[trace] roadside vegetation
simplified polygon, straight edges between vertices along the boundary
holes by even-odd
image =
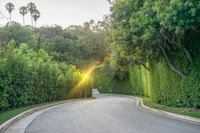
[[[95,22],[93,19],[81,25],[73,25],[66,28],[65,29],[58,25],[48,26],[43,26],[39,28],[33,26],[33,23],[31,26],[25,25],[24,20],[22,24],[12,21],[12,14],[16,9],[15,4],[9,3],[5,6],[10,16],[10,21],[4,26],[0,27],[0,114],[4,114],[7,119],[7,115],[6,111],[8,111],[8,117],[13,116],[19,112],[26,110],[30,106],[55,101],[65,100],[73,98],[80,98],[84,97],[85,88],[87,93],[87,97],[91,97],[91,88],[93,88],[92,78],[89,74],[88,80],[83,82],[84,74],[88,72],[90,66],[95,66],[101,64],[106,56],[107,56],[110,50],[108,43],[109,39],[107,38],[109,31],[109,20],[108,16],[105,16],[102,21]],[[34,3],[30,3],[25,7],[20,7],[19,11],[24,17],[27,13],[31,14],[33,21],[35,20],[34,16],[37,11],[37,7]]]
[[[151,107],[199,118],[200,104],[200,19],[200,2],[196,0],[174,0],[162,1],[158,0],[154,1],[150,0],[109,0],[111,7],[111,14],[108,16],[104,16],[102,20],[97,22],[93,20],[86,22],[82,25],[74,25],[64,28],[58,25],[37,27],[36,23],[41,14],[34,3],[29,3],[28,6],[23,6],[19,9],[19,13],[23,16],[22,24],[12,21],[12,13],[16,10],[14,4],[9,3],[5,6],[10,16],[10,21],[4,26],[0,27],[0,95],[0,111],[4,112],[10,109],[52,101],[83,97],[85,85],[78,89],[73,89],[83,78],[83,74],[89,70],[91,66],[96,66],[87,84],[87,89],[96,88],[101,92],[142,96],[149,98],[144,98],[144,103]],[[26,25],[24,16],[30,13],[32,20],[31,26]],[[88,91],[88,97],[91,96],[91,91]]]
[[[106,77],[108,82],[113,80],[118,81],[127,81],[131,82],[131,90],[129,94],[134,95],[141,95],[146,96],[156,103],[176,107],[189,107],[199,109],[200,107],[200,63],[199,65],[200,57],[200,49],[199,45],[200,41],[199,27],[200,21],[199,22],[200,3],[199,1],[191,0],[184,1],[180,0],[161,1],[137,0],[118,0],[114,1],[110,1],[111,5],[112,39],[112,56],[104,61],[105,67],[100,71],[104,71],[104,76],[97,78],[102,80],[102,85],[106,80],[102,77]],[[115,87],[108,87],[107,92],[114,92]],[[120,93],[127,94],[127,91],[121,91]],[[106,92],[105,88],[102,92]]]
[[[144,105],[149,106],[149,107],[165,111],[174,113],[183,115],[197,118],[200,118],[200,110],[196,108],[182,107],[175,107],[162,105],[155,102],[150,99],[151,98],[145,97],[141,97],[143,101]]]
[[[31,107],[21,107],[23,108],[19,108],[11,110],[10,110],[3,112],[0,113],[0,124],[1,124],[14,117],[28,110],[29,109],[31,109]]]
[[[0,95],[1,99],[0,106],[0,111],[2,111],[23,106],[35,104],[57,100],[62,100],[68,98],[70,92],[70,88],[71,88],[80,81],[81,77],[81,73],[77,70],[75,66],[71,65],[67,65],[62,63],[58,63],[52,60],[50,56],[43,50],[34,51],[25,44],[21,44],[19,48],[15,48],[15,42],[11,41],[7,46],[7,48],[2,53],[0,61],[1,87],[1,91]]]

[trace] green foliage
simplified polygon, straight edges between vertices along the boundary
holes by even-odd
[[[109,17],[105,17],[104,20],[97,23],[95,21],[91,21],[88,26],[72,26],[65,29],[57,25],[50,27],[49,26],[33,29],[29,27],[21,26],[20,24],[13,22],[3,27],[0,27],[0,79],[0,111],[7,110],[7,109],[16,108],[37,103],[40,103],[69,98],[79,98],[84,96],[85,85],[81,84],[80,86],[76,87],[77,84],[82,81],[82,75],[78,68],[82,71],[86,70],[90,63],[101,64],[108,53],[110,51],[108,34],[110,29],[109,24]],[[93,85],[92,78],[87,83],[86,87],[87,89],[87,96],[91,97]],[[7,43],[12,40],[8,46]],[[33,2],[31,6],[34,6]]]
[[[112,82],[112,78],[106,75],[104,71],[101,69],[97,69],[96,71],[95,69],[94,76],[94,87],[98,89],[101,93],[112,93],[113,84]]]
[[[116,49],[122,53],[126,53],[126,58],[128,62],[137,65],[144,65],[150,61],[158,62],[164,58],[165,58],[166,62],[170,69],[171,69],[182,77],[186,77],[186,73],[185,68],[178,66],[173,62],[180,53],[182,53],[182,57],[187,58],[187,63],[193,63],[192,51],[191,49],[195,44],[189,42],[190,39],[189,36],[194,33],[196,36],[199,32],[199,18],[198,12],[200,11],[200,7],[198,6],[200,3],[194,0],[185,1],[181,0],[158,1],[144,0],[119,0],[114,3],[112,7],[113,33],[113,44],[120,48]]]
[[[131,70],[131,82],[133,86],[133,90],[135,95],[140,94],[142,93],[138,93],[138,88],[140,92],[143,92],[142,95],[148,96],[156,102],[162,104],[166,105],[182,107],[182,106],[193,107],[200,107],[200,101],[199,103],[200,95],[199,78],[200,72],[199,70],[200,64],[197,62],[190,66],[188,72],[189,70],[188,77],[186,78],[181,78],[166,66],[168,65],[163,61],[151,66],[151,71],[148,71],[141,67],[133,67]],[[142,71],[146,71],[145,74],[141,74]],[[146,80],[141,80],[141,79],[145,79]],[[146,93],[144,92],[147,91]]]
[[[108,28],[109,18],[105,16],[105,20],[101,21],[97,23],[95,21],[90,24],[88,28],[84,26],[71,26],[65,29],[64,30],[61,26],[55,25],[51,27],[47,26],[35,29],[34,30],[30,27],[21,26],[20,24],[13,22],[10,24],[0,28],[0,44],[6,46],[10,40],[14,40],[16,43],[16,48],[22,43],[26,43],[31,48],[33,48],[33,50],[37,50],[44,49],[49,55],[53,57],[53,59],[59,62],[63,62],[67,64],[71,64],[84,69],[88,67],[86,64],[90,64],[92,62],[97,62],[101,63],[110,51],[109,42],[110,41],[109,36],[109,26]]]
[[[129,80],[112,80],[113,87],[112,88],[112,93],[116,94],[120,94],[131,95],[133,94],[132,89],[132,85]]]
[[[4,53],[1,57],[0,62],[0,104],[0,111],[32,104],[39,103],[47,102],[57,100],[62,100],[68,98],[69,96],[70,89],[81,80],[81,75],[78,71],[75,66],[71,65],[61,64],[54,61],[52,59],[42,48],[36,52],[31,49],[25,44],[21,44],[19,48],[15,48],[15,42],[11,41],[7,47]]]
[[[8,25],[4,27],[0,27],[0,43],[4,44],[5,45],[9,42],[11,41],[9,40],[15,40],[17,48],[21,43],[28,43],[31,48],[35,48],[37,41],[36,37],[34,33],[31,28],[27,27],[23,27],[19,24],[14,22],[10,25]]]
[[[14,117],[20,114],[29,109],[32,109],[29,107],[26,107],[22,108],[11,110],[4,112],[0,112],[0,124],[1,124]]]
[[[104,59],[107,55],[110,49],[109,47],[108,30],[106,26],[108,19],[107,21],[106,19],[101,22],[95,23],[95,21],[92,21],[91,24],[87,22],[88,26],[87,28],[85,25],[81,26],[71,26],[63,30],[60,26],[56,25],[52,27],[42,27],[37,29],[36,32],[38,36],[38,48],[42,48],[46,50],[49,54],[53,56],[54,59],[60,62],[64,62],[68,64],[72,64],[75,65],[80,68],[85,68],[89,67],[85,64],[89,64],[92,62],[103,62]]]
[[[132,94],[149,96],[154,102],[172,106],[180,106],[199,107],[200,95],[199,63],[200,57],[199,50],[200,37],[199,33],[200,29],[199,25],[200,21],[199,10],[200,12],[200,2],[195,0],[159,0],[155,1],[149,0],[117,0],[112,3],[111,14],[112,23],[113,51],[114,62],[115,71],[120,72],[120,70],[126,70],[130,69],[129,77],[132,84]]]
[[[183,105],[188,106],[200,107],[200,82],[199,84],[200,78],[200,65],[199,60],[200,59],[196,60],[194,64],[189,67],[190,71],[189,75],[188,73],[188,78],[183,80],[181,83],[181,88],[180,88],[182,96],[181,98],[184,99],[181,102]]]
[[[98,89],[101,93],[106,93],[123,94],[133,94],[132,89],[132,85],[129,80],[121,80],[113,79],[113,77],[107,72],[110,71],[105,69],[107,68],[100,68],[94,71],[94,87]]]
[[[133,94],[136,95],[143,95],[144,94],[143,92],[143,88],[142,84],[143,86],[142,79],[143,76],[141,70],[142,72],[142,68],[135,66],[132,70],[131,72],[130,70],[130,80],[133,86],[132,91],[133,89]]]

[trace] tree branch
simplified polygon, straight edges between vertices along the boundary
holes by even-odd
[[[132,64],[141,65],[148,71],[150,71],[150,70],[145,64],[140,61],[132,61],[131,64],[132,66]]]
[[[181,76],[181,77],[186,78],[186,76],[180,71],[175,68],[171,63],[163,47],[160,45],[160,48],[168,65],[172,70]]]
[[[145,69],[149,71],[150,69],[146,66],[144,62],[140,61],[136,61],[141,65],[145,68]]]
[[[173,55],[175,55],[174,51],[173,53],[171,49],[167,44],[166,41],[167,41],[165,37],[164,40],[164,45],[165,47],[169,52],[170,53]]]
[[[200,33],[199,29],[198,31],[194,26],[192,26],[192,30],[198,33]]]
[[[174,42],[178,48],[179,47],[181,49],[182,49],[190,63],[192,64],[193,62],[193,60],[189,51],[182,45],[181,45],[180,41],[179,43],[175,42]]]
[[[174,44],[184,52],[187,58],[192,65],[193,61],[193,60],[191,55],[189,51],[182,45],[181,46],[180,40],[177,44],[174,34],[173,36],[173,40],[171,40],[166,36],[163,37],[166,38],[169,43]]]
[[[150,70],[146,65],[142,64],[141,64],[147,71],[151,71]]]
[[[174,39],[172,41],[166,36],[164,36],[165,39],[171,44],[172,44],[172,45],[175,50]]]

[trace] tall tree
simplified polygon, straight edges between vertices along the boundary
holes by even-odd
[[[89,22],[85,22],[83,25],[84,28],[86,29],[90,29],[90,23]]]
[[[112,14],[113,34],[114,42],[116,45],[116,47],[120,47],[121,53],[126,53],[128,58],[132,64],[141,65],[145,66],[149,61],[158,61],[164,58],[167,64],[172,70],[183,77],[186,77],[187,72],[183,68],[181,65],[176,65],[179,63],[174,63],[174,60],[177,60],[179,54],[183,54],[181,57],[187,60],[187,64],[192,64],[193,60],[191,49],[194,48],[194,44],[188,42],[186,41],[191,39],[187,35],[193,34],[200,31],[200,20],[199,22],[200,17],[199,15],[200,7],[198,6],[200,2],[195,0],[183,1],[184,0],[166,1],[160,0],[156,1],[146,0],[117,0],[111,8]]]
[[[33,16],[32,16],[34,20],[35,24],[35,28],[36,28],[36,24],[38,19],[40,18],[40,14],[42,14],[38,11],[40,10],[35,9],[33,13]]]
[[[12,20],[12,16],[11,15],[13,11],[15,8],[14,4],[13,4],[10,2],[5,5],[7,6],[5,6],[7,11],[9,12],[10,16],[10,24]]]
[[[34,3],[30,2],[27,6],[29,13],[30,11],[31,17],[31,24],[33,28],[33,14],[35,9],[36,11],[36,5]]]
[[[29,12],[28,11],[26,6],[23,6],[19,8],[19,12],[23,17],[23,25],[25,25],[25,17],[24,19],[25,15]]]

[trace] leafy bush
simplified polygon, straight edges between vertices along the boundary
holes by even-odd
[[[81,80],[81,73],[77,70],[75,66],[58,63],[52,60],[52,59],[42,48],[36,52],[31,49],[25,44],[21,44],[19,48],[15,48],[14,41],[9,43],[6,49],[3,53],[0,60],[0,111],[32,104],[39,103],[47,102],[57,100],[61,100],[69,98],[69,93],[71,88]],[[80,98],[83,94],[81,92]]]
[[[110,73],[113,73],[111,72],[107,72],[112,70],[108,70],[108,68],[100,68],[96,70],[95,69],[94,76],[94,87],[98,89],[101,93],[106,93],[123,94],[133,94],[132,90],[132,86],[130,82],[130,80],[121,80],[113,79],[113,78]],[[107,69],[106,71],[105,73],[105,69]]]

